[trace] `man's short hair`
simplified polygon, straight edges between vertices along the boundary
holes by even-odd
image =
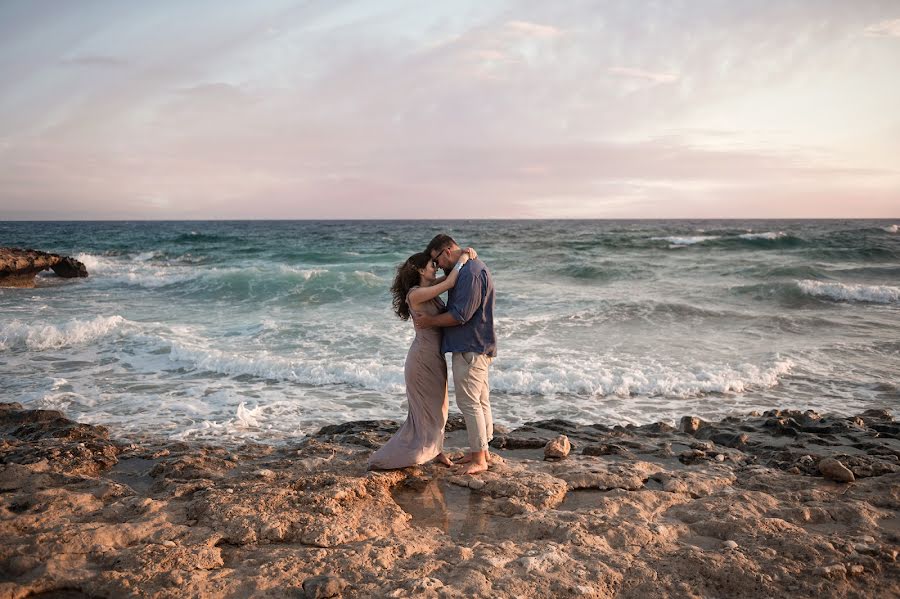
[[[439,252],[444,250],[457,244],[453,238],[448,235],[442,233],[435,236],[429,243],[424,252],[430,256],[432,256],[435,251]]]

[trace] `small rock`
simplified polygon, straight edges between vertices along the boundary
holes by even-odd
[[[436,590],[445,587],[441,580],[434,578],[427,577],[422,579],[410,581],[406,586],[407,589],[414,593],[418,594],[437,591]]]
[[[727,548],[725,549],[733,550],[737,549],[739,545],[735,541],[731,540],[727,540],[723,542],[723,547]]]
[[[847,574],[847,568],[842,564],[835,564],[817,568],[813,571],[814,575],[824,578],[831,579],[845,578]]]
[[[707,423],[699,418],[689,416],[685,416],[680,419],[679,430],[688,434],[692,434],[694,433]]]
[[[853,546],[854,550],[861,554],[873,554],[878,553],[878,548],[874,546],[865,544],[864,543],[860,543]]]
[[[347,584],[343,579],[336,576],[328,575],[322,575],[307,579],[303,582],[302,587],[307,598],[312,599],[325,599],[340,596]]]
[[[479,490],[485,487],[485,483],[483,480],[473,478],[469,480],[467,485],[469,489],[475,490]]]
[[[262,478],[271,478],[275,477],[275,472],[269,469],[262,469],[256,472],[256,476]]]
[[[172,547],[176,547],[176,543],[174,541],[170,540],[166,540],[162,542],[163,546],[171,548]]]
[[[853,576],[857,576],[862,575],[865,571],[864,565],[858,564],[854,564],[849,567],[848,571],[848,575]]]
[[[561,459],[567,457],[571,450],[571,445],[567,435],[559,435],[559,436],[547,443],[544,448],[545,459]]]
[[[724,462],[725,460],[725,456],[722,454],[717,454],[715,457],[716,461],[720,462]]]
[[[819,462],[818,467],[823,476],[827,479],[845,483],[854,482],[855,478],[852,472],[848,469],[839,461],[833,458],[824,458]]]

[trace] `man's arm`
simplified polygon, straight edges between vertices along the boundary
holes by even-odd
[[[451,313],[446,312],[441,314],[433,316],[423,314],[415,316],[415,324],[417,328],[448,327],[458,326],[460,323],[455,319]]]

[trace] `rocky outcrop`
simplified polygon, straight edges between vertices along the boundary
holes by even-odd
[[[87,277],[88,273],[84,264],[70,257],[28,249],[8,248],[0,248],[0,287],[34,287],[34,279],[39,272],[50,269],[63,278],[70,278]]]
[[[698,426],[581,426],[559,420],[536,422],[498,436],[489,472],[462,477],[436,464],[386,472],[367,472],[367,457],[397,426],[386,420],[334,425],[289,445],[219,447],[149,438],[129,443],[110,439],[106,428],[73,422],[60,413],[0,403],[0,597],[377,597],[670,597],[886,597],[899,595],[900,443],[891,414],[871,411],[853,418],[793,412],[773,412]],[[545,461],[543,446],[561,435],[571,439],[572,452],[563,460]],[[853,482],[835,482],[818,471],[830,457],[855,475]],[[467,444],[461,429],[448,435],[447,450]]]

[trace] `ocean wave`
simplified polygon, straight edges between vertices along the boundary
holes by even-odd
[[[826,282],[811,280],[801,280],[796,282],[798,288],[805,294],[815,297],[823,298],[837,301],[862,302],[888,304],[900,302],[900,287],[884,285],[871,285],[849,284],[834,282]]]
[[[233,376],[249,376],[262,379],[282,381],[318,386],[345,384],[391,393],[402,391],[404,378],[402,365],[390,365],[378,360],[361,361],[332,358],[294,360],[266,353],[247,353],[231,352],[177,341],[171,343],[169,359],[174,362],[185,362],[198,370]]]
[[[897,224],[893,224],[888,226],[883,227],[883,231],[894,234],[898,233],[898,226]]]
[[[40,323],[29,324],[16,320],[6,323],[0,327],[0,350],[5,350],[13,348],[25,348],[38,351],[50,349],[55,349],[75,345],[82,345],[107,336],[115,332],[130,322],[118,315],[108,316],[99,316],[90,320],[83,320],[73,319],[69,322],[58,325]]]
[[[388,280],[372,272],[356,270],[350,272],[320,267],[302,267],[279,263],[254,262],[238,266],[199,266],[181,263],[159,262],[141,255],[139,259],[80,254],[77,258],[85,263],[94,281],[153,289],[165,289],[179,295],[208,297],[214,295],[219,299],[239,300],[250,299],[259,300],[281,298],[304,303],[326,303],[361,294],[369,294],[371,289],[389,286]]]
[[[500,365],[491,372],[491,386],[493,390],[519,394],[549,396],[560,394],[602,396],[661,396],[679,398],[696,397],[713,393],[728,394],[742,393],[751,389],[769,388],[779,384],[779,377],[790,373],[795,364],[790,360],[778,360],[764,367],[748,364],[733,366],[725,364],[698,365],[693,367],[682,365],[666,365],[654,362],[646,363],[623,364],[605,367],[590,361],[567,359],[548,359],[535,357],[512,368]]]
[[[714,235],[700,235],[696,236],[675,236],[651,237],[651,241],[665,241],[669,243],[673,246],[685,246],[703,243],[720,239],[722,236]]]
[[[651,241],[664,241],[669,243],[671,248],[677,248],[698,245],[706,247],[715,247],[723,249],[751,249],[755,248],[764,249],[799,247],[806,243],[802,238],[782,231],[769,231],[757,233],[751,232],[739,234],[727,233],[699,235],[652,237]]]
[[[738,235],[738,238],[748,240],[762,239],[765,240],[772,240],[781,239],[787,237],[787,234],[781,231],[776,232],[749,233]]]

